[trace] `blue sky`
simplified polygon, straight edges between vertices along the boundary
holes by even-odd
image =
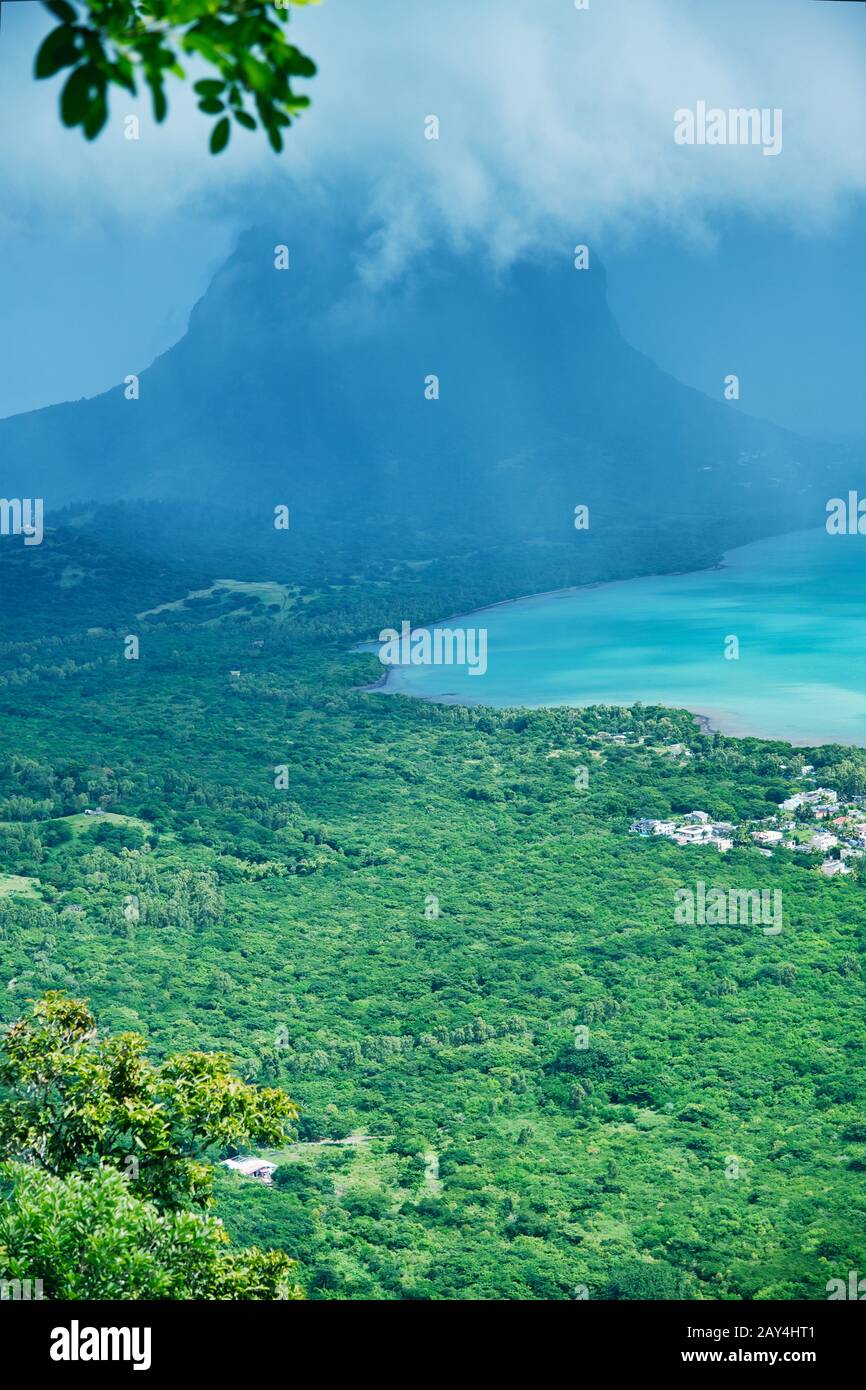
[[[312,194],[333,199],[335,217],[348,190],[362,186],[380,233],[366,250],[372,279],[387,279],[446,237],[494,263],[585,240],[606,261],[611,305],[627,338],[677,377],[716,395],[727,372],[741,376],[741,408],[813,434],[866,437],[861,361],[866,305],[866,6],[798,0],[591,0],[588,12],[562,0],[532,5],[494,0],[441,0],[436,6],[389,0],[329,0],[292,18],[295,40],[320,61],[312,108],[289,134],[289,149],[280,160],[250,136],[216,160],[206,153],[207,126],[180,88],[164,128],[144,119],[139,143],[122,140],[123,115],[147,108],[116,97],[109,127],[91,147],[56,120],[57,83],[32,80],[32,56],[49,21],[36,1],[5,7],[0,53],[0,314],[0,416],[98,392],[145,365],[182,335],[190,309],[244,227]],[[678,148],[672,139],[673,111],[700,100],[720,106],[782,107],[785,139],[779,158],[764,158],[758,148]],[[440,116],[440,141],[423,140],[423,118]]]

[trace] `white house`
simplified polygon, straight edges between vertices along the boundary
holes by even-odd
[[[655,833],[655,828],[659,823],[656,819],[650,818],[642,818],[636,820],[631,824],[630,829],[631,833],[637,833],[645,836]]]
[[[851,868],[840,859],[827,859],[820,865],[820,870],[824,875],[829,876],[842,875],[851,873]]]
[[[277,1166],[269,1161],[251,1156],[246,1158],[238,1159],[227,1159],[222,1161],[222,1165],[240,1173],[244,1176],[256,1179],[269,1184],[272,1182],[272,1178]]]
[[[707,840],[711,837],[712,833],[711,827],[703,823],[695,824],[684,825],[678,829],[676,838],[683,843],[700,843]]]
[[[811,837],[811,845],[818,850],[825,851],[838,845],[839,841],[837,836],[828,832],[818,832]]]
[[[752,832],[752,838],[757,844],[768,846],[779,844],[783,838],[783,832],[780,830],[774,830],[767,829]]]

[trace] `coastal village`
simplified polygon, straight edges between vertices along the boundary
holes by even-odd
[[[713,820],[708,812],[698,809],[674,818],[662,820],[643,818],[632,821],[630,832],[645,837],[661,836],[680,846],[713,845],[723,854],[737,845],[753,844],[765,856],[772,857],[776,849],[797,853],[824,856],[818,870],[827,877],[852,873],[851,860],[863,857],[866,852],[866,810],[861,797],[841,802],[836,791],[822,786],[797,792],[781,802],[778,812],[760,820],[737,824]],[[814,780],[814,768],[806,764],[800,773],[803,780]]]

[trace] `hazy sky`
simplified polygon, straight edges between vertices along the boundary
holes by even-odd
[[[293,39],[320,62],[312,110],[290,131],[285,156],[275,158],[262,139],[236,132],[229,152],[214,160],[205,150],[209,126],[179,86],[162,129],[145,119],[138,143],[123,139],[123,116],[147,108],[114,96],[110,125],[92,146],[58,124],[56,81],[34,82],[31,59],[50,21],[38,3],[4,4],[0,56],[0,313],[0,416],[98,392],[144,366],[182,334],[189,311],[242,229],[313,189],[339,203],[348,186],[368,189],[372,238],[360,251],[374,280],[400,273],[413,256],[434,254],[439,238],[456,238],[473,254],[497,261],[586,240],[606,262],[611,304],[627,338],[680,378],[718,396],[725,373],[741,375],[742,407],[809,432],[866,434],[861,362],[866,305],[866,6],[791,0],[596,0],[583,12],[570,0],[412,0],[331,0],[292,15]],[[681,146],[673,142],[674,111],[702,100],[713,106],[782,108],[783,146],[776,158],[755,147]],[[440,117],[439,142],[422,138],[427,114]]]

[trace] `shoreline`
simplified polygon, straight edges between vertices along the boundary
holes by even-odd
[[[436,696],[390,686],[388,681],[401,668],[390,668],[372,684],[350,687],[355,692],[381,694],[445,706],[458,705],[472,709],[487,708],[502,712],[529,713],[544,709],[592,709],[608,702],[575,703],[571,701],[538,704],[490,705],[481,700],[471,700],[456,692],[443,692]],[[816,749],[834,744],[844,747],[865,748],[866,744],[842,739],[819,738],[815,739],[787,737],[783,735],[748,731],[740,728],[728,729],[724,727],[729,717],[716,711],[706,712],[684,705],[662,702],[651,702],[659,708],[691,714],[699,735],[708,736],[718,733],[725,737],[741,740],[752,738],[766,743],[783,743],[793,748]],[[647,703],[639,697],[632,701],[613,704],[612,708],[632,710],[638,705],[648,708]]]
[[[699,712],[690,711],[693,715],[695,721],[698,726],[700,733],[704,735],[710,735],[717,732],[724,733],[724,729],[716,728],[712,725],[710,716]]]
[[[535,592],[493,602],[465,612],[452,613],[442,618],[419,624],[412,631],[430,631],[484,613],[517,605],[594,591],[603,588],[647,579],[680,577],[722,571],[731,567],[726,563],[727,552],[723,552],[721,558],[713,564],[696,570],[661,571],[619,579],[590,581],[586,584]],[[387,667],[374,682],[350,687],[353,691],[363,693],[406,694],[407,698],[420,699],[432,703],[461,703],[469,707],[483,705],[484,701],[471,701],[454,693],[444,692],[436,697],[395,688],[395,679],[401,667]],[[349,648],[349,654],[376,654],[379,649],[379,639],[366,639]],[[706,722],[705,732],[716,732],[709,724],[710,717],[695,711],[697,720]],[[515,705],[507,708],[530,709],[535,706]],[[560,706],[545,707],[570,707],[567,701]]]
[[[671,578],[722,571],[730,568],[723,557],[716,563],[697,569],[658,571],[616,579],[591,581],[584,584],[520,595],[486,604],[470,610],[453,613],[441,618],[418,624],[412,631],[431,630],[480,614],[524,603],[529,603],[539,600],[569,596],[608,587],[652,579]],[[375,650],[378,646],[378,639],[365,639],[348,650],[358,653]]]
[[[506,599],[484,604],[467,612],[463,611],[424,623],[419,623],[416,630],[430,630],[474,615],[533,601],[583,593],[606,587],[646,580],[682,577],[724,571],[732,568],[727,557],[737,551],[743,550],[781,538],[808,533],[819,528],[800,528],[794,531],[777,533],[732,547],[722,552],[721,556],[715,563],[695,569],[655,571],[617,579],[597,580],[583,584],[519,595]],[[376,651],[378,639],[365,639],[349,648],[350,652]]]
[[[626,701],[557,699],[530,703],[523,701],[509,704],[475,699],[463,693],[445,691],[429,694],[418,690],[402,678],[403,667],[388,665],[375,681],[352,687],[357,692],[396,695],[442,705],[458,704],[465,707],[530,712],[536,709],[572,708],[585,709],[606,703],[625,710],[647,702],[666,709],[685,711],[691,715],[700,735],[719,734],[740,740],[751,738],[806,749],[836,744],[845,747],[864,748],[866,741],[819,733],[817,737],[751,730],[743,725],[743,716],[733,711],[699,708],[673,701],[647,700],[645,695],[638,694]],[[516,596],[442,618],[418,624],[412,631],[429,631],[480,619],[484,614],[521,605],[548,603],[558,598],[563,600],[615,585],[654,579],[667,579],[708,574],[738,568],[727,558],[734,553],[764,543],[758,540],[724,551],[717,562],[698,569],[662,571],[620,579],[604,580]],[[360,642],[349,649],[353,652],[377,654],[381,645],[375,639]]]

